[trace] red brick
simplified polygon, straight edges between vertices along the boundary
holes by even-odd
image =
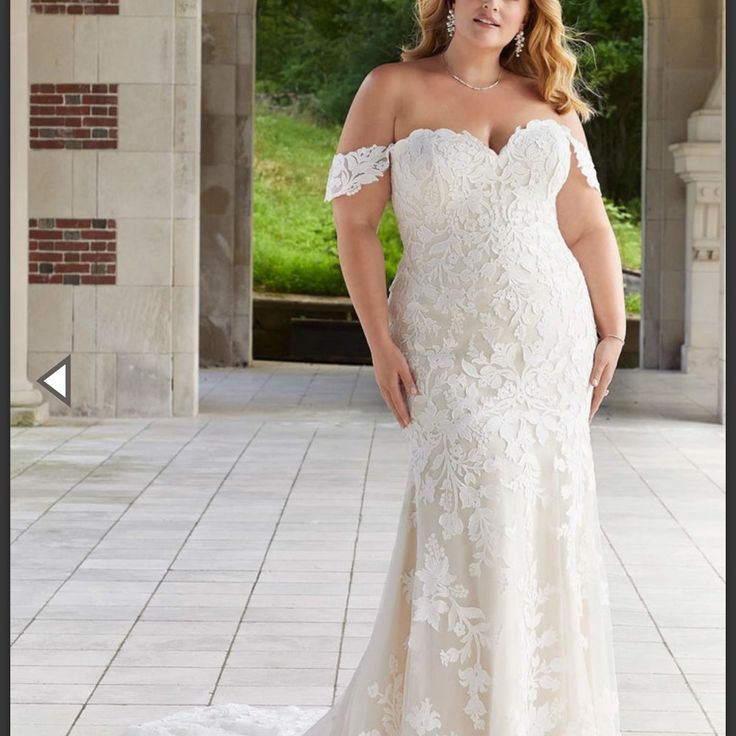
[[[89,251],[89,243],[84,241],[57,241],[54,246],[54,251]]]
[[[57,218],[56,221],[57,227],[62,228],[74,228],[89,227],[91,222],[90,218],[83,219],[63,218]]]
[[[90,85],[85,83],[58,83],[56,87],[57,92],[64,93],[81,93],[89,91]]]
[[[37,105],[46,104],[52,104],[54,105],[63,103],[64,101],[63,95],[51,94],[38,94],[36,95],[32,95],[30,100],[32,104],[39,104]]]
[[[111,127],[117,125],[117,117],[91,117],[84,117],[82,121],[85,126],[104,127]]]
[[[31,237],[41,240],[55,240],[63,237],[63,233],[59,230],[43,229],[31,229],[29,235]]]
[[[64,148],[64,140],[44,139],[35,139],[31,141],[31,149],[60,149]]]
[[[49,117],[31,116],[30,121],[30,126],[45,127],[55,127],[63,124],[63,119],[56,117]]]
[[[117,104],[118,100],[117,95],[88,93],[82,95],[82,104],[95,105],[112,105]]]
[[[96,240],[105,240],[109,239],[110,235],[107,230],[89,229],[84,229],[80,232],[82,237]]]
[[[37,262],[59,262],[63,261],[64,257],[64,253],[48,252],[40,252],[36,251],[29,254],[29,260]]]
[[[112,253],[105,253],[95,252],[93,253],[80,253],[81,260],[85,262],[110,262],[116,260],[116,254]]]
[[[54,110],[55,114],[59,115],[68,116],[70,115],[79,116],[89,115],[91,111],[89,105],[65,105],[63,106],[56,106]]]
[[[60,263],[54,266],[54,273],[89,273],[90,267],[90,263]]]
[[[82,141],[82,149],[113,149],[117,147],[117,140],[97,139],[88,140]]]

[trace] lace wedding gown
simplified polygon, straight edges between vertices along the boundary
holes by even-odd
[[[576,736],[619,736],[619,714],[606,575],[603,565],[588,417],[593,389],[588,382],[598,334],[583,272],[559,232],[555,201],[575,159],[590,186],[600,190],[589,151],[564,125],[550,118],[534,120],[518,128],[498,154],[467,131],[420,129],[389,145],[369,145],[333,158],[324,199],[353,194],[390,171],[391,195],[404,250],[389,296],[390,331],[413,371],[419,394],[407,398],[412,421],[402,431],[411,444],[411,463],[396,539],[372,635],[350,683],[329,710],[255,708],[236,704],[188,710],[130,731],[131,736],[262,736]]]

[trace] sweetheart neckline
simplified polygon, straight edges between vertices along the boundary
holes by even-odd
[[[422,127],[416,128],[404,136],[388,144],[390,149],[401,143],[407,142],[419,133],[440,134],[446,133],[459,138],[468,138],[493,158],[500,159],[507,151],[517,136],[540,124],[551,123],[572,135],[569,127],[552,118],[534,118],[523,124],[518,125],[498,152],[489,146],[472,133],[466,129],[459,131],[446,127],[432,128]]]

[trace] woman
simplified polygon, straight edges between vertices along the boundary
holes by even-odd
[[[332,201],[342,272],[369,344],[379,390],[411,443],[411,468],[388,574],[370,641],[352,679],[332,708],[307,730],[307,712],[293,707],[280,716],[261,709],[260,731],[254,708],[232,705],[210,710],[205,730],[188,730],[181,716],[178,729],[134,732],[161,734],[306,734],[310,736],[471,736],[617,736],[620,732],[608,594],[602,559],[589,424],[607,391],[623,344],[625,321],[621,265],[578,113],[587,120],[592,112],[574,91],[575,58],[567,48],[559,0],[419,0],[420,44],[403,52],[402,63],[380,65],[367,75],[351,104],[328,178],[325,200]],[[387,301],[378,224],[390,196],[405,250]]]

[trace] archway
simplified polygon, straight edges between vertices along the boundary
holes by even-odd
[[[718,209],[714,220],[720,223],[720,129],[714,132],[714,105],[720,109],[724,0],[702,0],[687,4],[656,0],[643,0],[645,15],[644,108],[642,126],[642,308],[639,351],[641,368],[678,369],[723,368],[723,352],[717,346],[723,323],[702,301],[713,294],[714,279],[723,278],[717,261],[723,239],[721,225],[713,233],[713,211],[708,212],[706,232],[694,233],[688,219],[688,165],[698,168],[694,184],[705,174],[714,186],[697,189],[700,204]],[[223,12],[223,4],[203,1],[203,58],[200,364],[247,365],[252,361],[252,225],[251,221],[255,35],[256,0],[243,0]],[[699,145],[696,155],[710,159],[698,167],[691,158],[676,165],[678,143]],[[693,239],[708,240],[713,263],[692,265],[709,248],[693,251]],[[691,122],[694,110],[703,114],[708,120],[699,127]],[[710,332],[704,344],[704,319]]]

